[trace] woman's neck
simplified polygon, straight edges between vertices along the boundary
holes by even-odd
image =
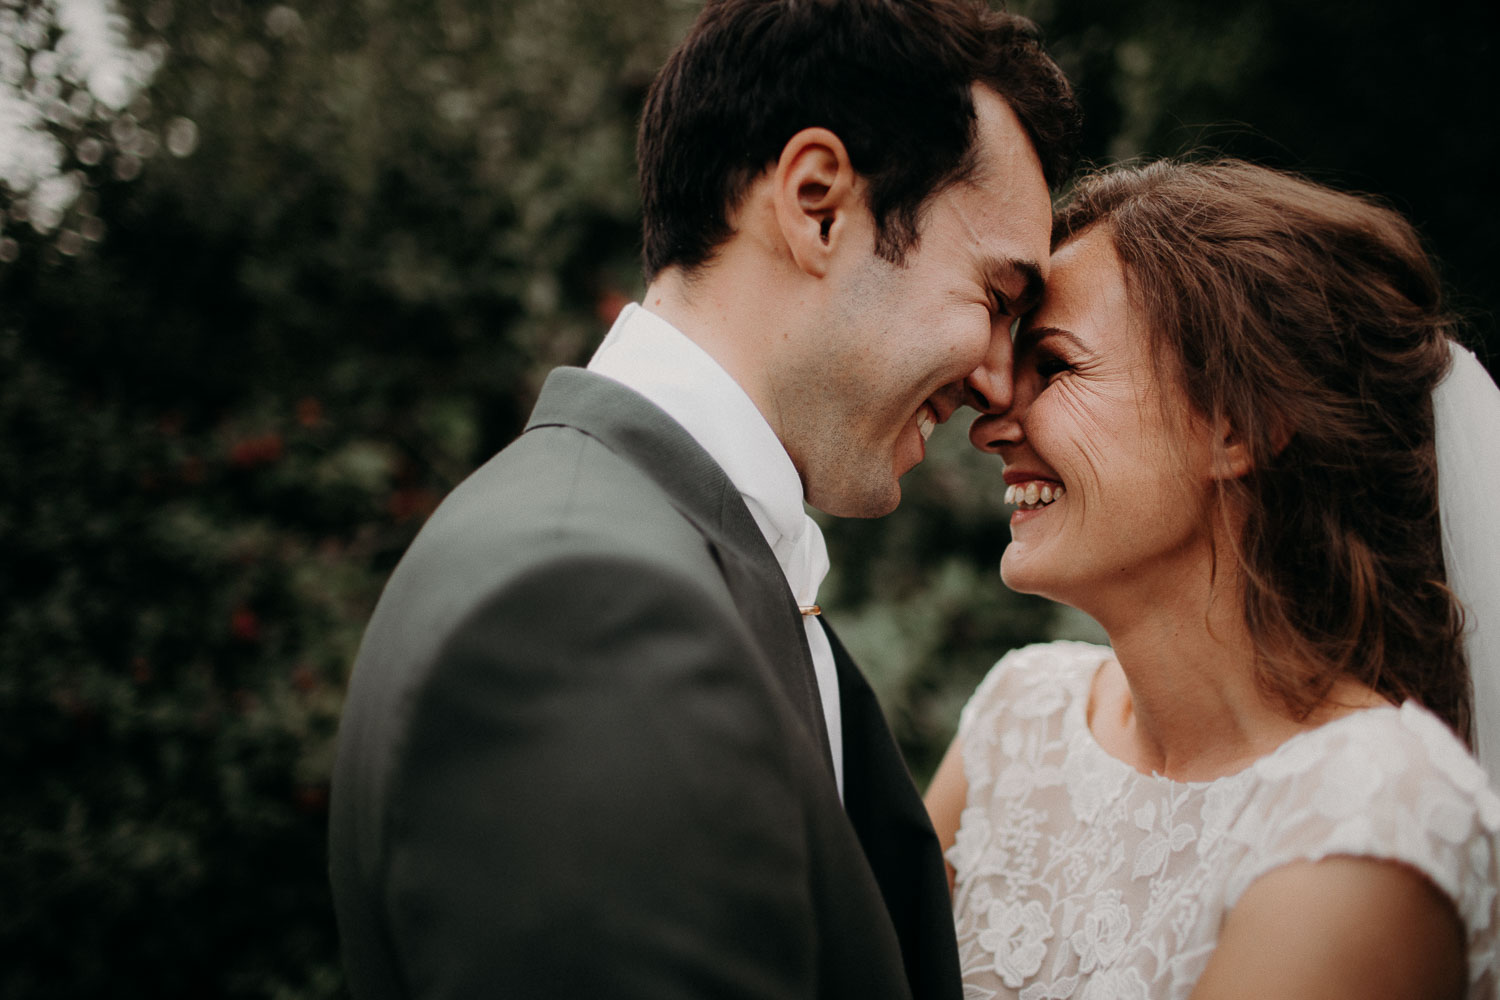
[[[1205,781],[1236,773],[1298,733],[1353,710],[1383,703],[1379,696],[1354,682],[1340,682],[1307,719],[1298,719],[1277,700],[1267,697],[1256,683],[1254,645],[1242,618],[1240,594],[1220,580],[1175,596],[1175,600],[1138,606],[1133,614],[1116,616],[1104,623],[1117,658],[1097,675],[1089,704],[1089,726],[1103,749],[1144,773],[1157,773],[1179,781]]]
[[[1096,678],[1090,703],[1089,725],[1104,749],[1143,773],[1157,773],[1179,781],[1208,780],[1233,773],[1274,748],[1295,732],[1295,724],[1277,714],[1255,686],[1252,660],[1247,646],[1177,622],[1141,622],[1120,634],[1110,633],[1116,657]]]

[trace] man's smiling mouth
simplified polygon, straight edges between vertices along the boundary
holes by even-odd
[[[917,428],[923,440],[928,440],[938,423],[936,414],[930,403],[924,402],[917,410]]]

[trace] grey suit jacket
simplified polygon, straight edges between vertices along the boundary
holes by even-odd
[[[835,637],[844,726],[845,804],[837,798],[813,669],[799,615],[779,567],[732,483],[681,427],[637,394],[591,372],[562,368],[551,375],[524,434],[459,486],[431,517],[390,579],[361,645],[341,726],[332,797],[330,867],[346,967],[355,998],[555,997],[724,998],[958,998],[960,989],[948,895],[936,839],[873,696]]]

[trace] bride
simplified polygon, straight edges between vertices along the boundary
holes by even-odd
[[[1411,226],[1389,209],[1260,167],[1224,160],[1111,170],[1086,179],[1057,219],[1046,300],[1017,333],[1014,404],[973,424],[974,445],[1001,456],[1014,512],[1001,570],[1008,586],[1082,608],[1106,628],[1110,647],[1060,642],[1014,651],[994,667],[964,710],[958,734],[927,795],[950,864],[967,999],[1495,997],[1499,802],[1469,750],[1473,728],[1462,613],[1440,545],[1435,415],[1460,379],[1489,405],[1496,391],[1470,354],[1453,345],[1437,279]],[[1457,428],[1472,435],[1500,435],[1493,424]],[[1473,536],[1493,554],[1493,526]]]

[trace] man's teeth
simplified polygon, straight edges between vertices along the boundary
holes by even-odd
[[[933,414],[925,406],[918,412],[917,427],[924,441],[929,439],[937,424],[936,420]]]
[[[1039,509],[1063,497],[1065,491],[1061,484],[1050,484],[1033,481],[1025,484],[1014,484],[1007,487],[1005,494],[1005,503],[1019,506],[1023,509]]]

